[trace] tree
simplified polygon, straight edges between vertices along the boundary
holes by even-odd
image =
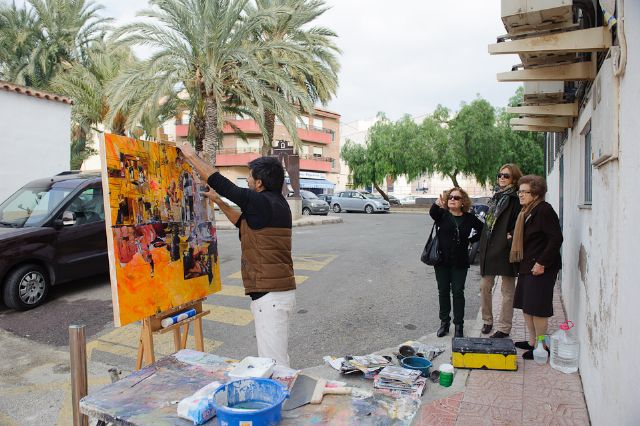
[[[34,49],[37,43],[36,18],[32,10],[24,8],[17,8],[14,2],[10,7],[0,2],[0,79],[24,85],[30,85],[30,80],[28,77],[29,56]]]
[[[264,66],[257,59],[273,48],[288,48],[267,41],[257,42],[251,38],[266,21],[272,19],[276,11],[267,11],[247,14],[248,0],[151,0],[152,9],[143,11],[137,14],[150,19],[123,26],[115,32],[114,37],[120,45],[144,45],[152,47],[154,52],[150,58],[123,72],[113,85],[111,108],[114,112],[127,105],[131,105],[130,125],[138,123],[144,114],[159,109],[164,99],[175,97],[177,92],[186,90],[194,103],[200,99],[204,108],[205,130],[203,150],[214,164],[217,150],[221,141],[222,129],[225,122],[225,110],[231,107],[249,115],[259,123],[264,132],[264,114],[267,104],[286,118],[285,125],[294,128],[294,109],[282,94],[270,88],[286,86],[279,69]]]
[[[295,48],[275,48],[264,52],[264,57],[260,59],[268,66],[279,68],[299,90],[291,92],[294,96],[288,96],[288,102],[301,107],[303,111],[309,112],[316,101],[325,106],[337,92],[339,64],[335,55],[341,53],[332,40],[336,35],[332,30],[322,27],[306,27],[328,9],[323,0],[256,0],[256,11],[266,12],[275,8],[285,8],[286,12],[275,14],[275,19],[265,21],[256,36],[256,40],[273,42],[279,44],[292,44]],[[272,148],[276,115],[282,122],[284,118],[278,116],[278,109],[268,106],[263,115],[266,128],[266,137],[263,141],[262,155],[268,155]],[[298,142],[297,131],[290,132],[294,142]],[[274,85],[273,89],[284,94],[286,89]]]

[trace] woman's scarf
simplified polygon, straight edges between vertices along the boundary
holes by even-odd
[[[485,218],[485,225],[490,233],[492,231],[497,219],[503,211],[507,208],[510,196],[516,193],[516,187],[512,185],[509,185],[503,188],[496,187],[494,195],[488,202],[489,210]]]
[[[517,218],[515,226],[509,260],[511,264],[520,262],[523,258],[524,229],[524,226],[527,218],[534,208],[544,200],[542,198],[538,198],[521,210]]]

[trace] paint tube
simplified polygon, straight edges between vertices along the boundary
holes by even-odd
[[[200,425],[206,422],[215,416],[215,408],[211,397],[214,393],[221,385],[221,383],[216,381],[211,383],[200,389],[190,396],[181,400],[178,404],[177,413],[179,417],[192,421],[194,425]]]
[[[190,309],[180,313],[163,319],[161,322],[161,327],[166,328],[170,326],[186,319],[192,317],[196,315],[196,309]]]

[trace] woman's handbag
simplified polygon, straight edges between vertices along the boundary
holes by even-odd
[[[440,252],[438,236],[437,228],[435,222],[434,224],[429,237],[426,243],[421,256],[420,260],[424,263],[428,265],[434,266],[439,265],[442,261],[442,253]],[[435,230],[435,236],[433,235]]]

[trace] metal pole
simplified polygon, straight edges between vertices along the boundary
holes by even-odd
[[[86,342],[84,325],[70,325],[69,330],[70,362],[71,366],[72,407],[73,417],[73,426],[88,426],[88,417],[80,413],[79,405],[80,399],[87,395],[88,391],[87,369],[86,350]]]

